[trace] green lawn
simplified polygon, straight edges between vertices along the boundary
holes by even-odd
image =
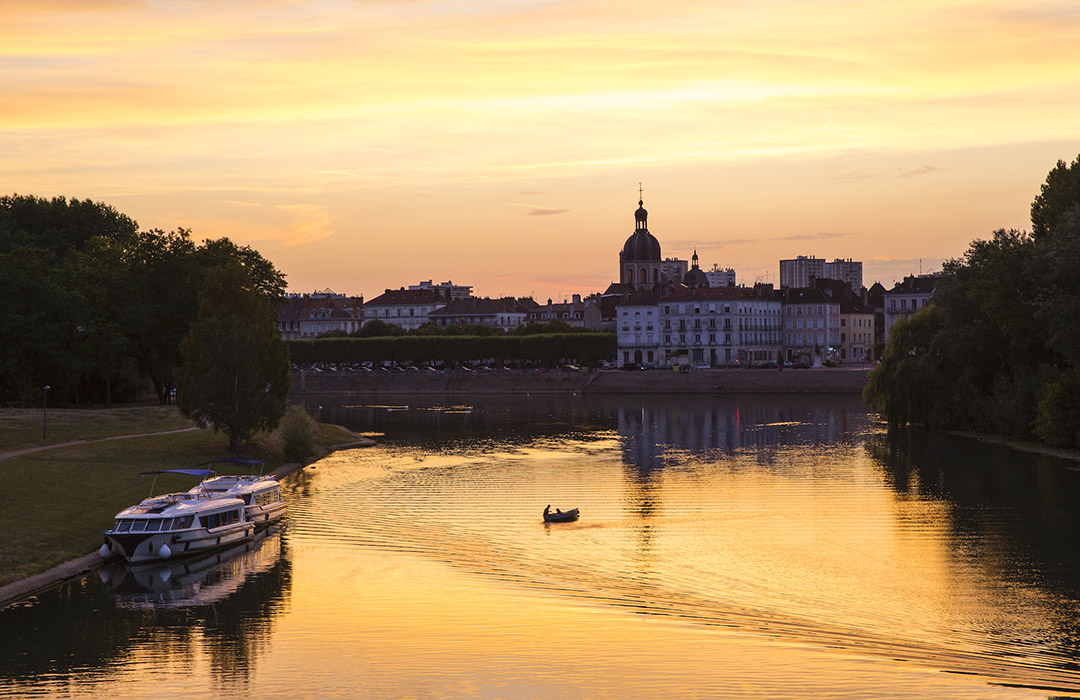
[[[175,406],[145,405],[141,406],[100,409],[48,409],[46,418],[42,409],[16,409],[0,408],[0,452],[83,439],[97,439],[103,437],[178,429],[193,426],[192,422],[182,416]],[[43,439],[43,421],[46,421],[46,435]]]
[[[0,470],[8,495],[0,516],[0,586],[46,570],[58,564],[97,550],[103,541],[101,532],[111,526],[115,513],[149,495],[152,477],[141,478],[138,472],[152,469],[188,468],[215,458],[234,456],[227,451],[227,438],[210,430],[193,431],[59,447],[0,461]],[[111,409],[107,411],[88,411],[69,422],[70,436],[99,438],[115,434],[133,434],[191,426],[172,408],[153,408],[141,420],[136,414],[143,409]],[[163,475],[157,481],[156,493],[185,490],[195,485],[196,479],[180,475]],[[323,425],[322,445],[352,441],[354,436],[333,426]],[[1,419],[2,429],[17,437],[26,430]],[[278,465],[268,459],[267,472]],[[224,465],[218,473],[233,473]],[[96,422],[88,414],[98,414]]]

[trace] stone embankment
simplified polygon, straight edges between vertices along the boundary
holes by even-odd
[[[394,394],[521,393],[656,394],[702,393],[709,394],[783,393],[804,394],[859,394],[864,386],[870,366],[861,365],[845,367],[802,369],[717,369],[682,372],[666,370],[646,371],[599,370],[572,371],[539,369],[482,372],[458,370],[439,372],[294,372],[293,377],[293,394],[311,394],[359,393]]]

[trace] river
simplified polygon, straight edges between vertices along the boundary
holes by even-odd
[[[1080,695],[1080,475],[1074,463],[953,436],[915,431],[889,437],[857,399],[848,396],[590,397],[552,394],[516,397],[305,398],[320,418],[375,435],[378,446],[334,454],[285,481],[290,511],[286,526],[234,553],[147,570],[108,569],[0,612],[0,697],[249,698],[1056,698]],[[582,509],[575,523],[544,525],[540,512],[546,506]]]

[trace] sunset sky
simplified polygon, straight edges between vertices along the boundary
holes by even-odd
[[[1029,228],[1029,203],[1058,159],[1072,161],[1080,151],[1080,3],[919,0],[889,4],[831,0],[706,1],[514,0],[282,0],[0,0],[0,192],[100,200],[135,218],[143,229],[191,228],[196,239],[225,236],[257,248],[286,274],[292,292],[327,288],[372,298],[384,290],[430,279],[473,285],[478,295],[533,294],[540,300],[602,290],[618,276],[618,251],[633,230],[639,183],[664,255],[735,268],[740,282],[778,281],[778,259],[802,255],[863,260],[866,285],[936,268],[997,228]]]

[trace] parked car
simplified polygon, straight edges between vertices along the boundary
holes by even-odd
[[[646,369],[644,366],[636,363],[624,363],[621,367],[622,370],[633,371],[642,371]]]

